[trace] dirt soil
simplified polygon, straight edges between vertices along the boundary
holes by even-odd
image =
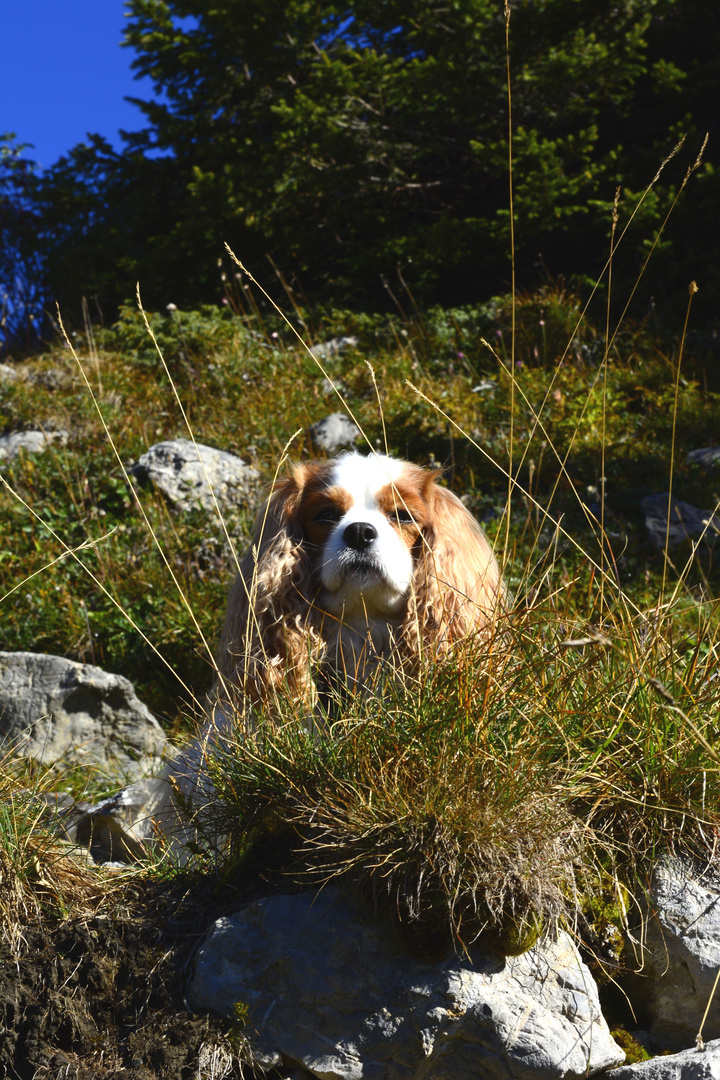
[[[14,951],[4,944],[0,946],[0,1076],[20,1080],[177,1080],[254,1077],[256,1071],[240,1063],[242,1040],[233,1030],[231,1021],[209,1014],[191,1015],[184,1006],[184,989],[194,948],[225,905],[192,903],[174,904],[170,898],[155,896],[147,908],[80,920],[51,920],[24,928],[22,941]]]

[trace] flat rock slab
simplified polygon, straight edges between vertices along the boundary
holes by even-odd
[[[68,764],[86,763],[119,778],[133,779],[159,761],[166,740],[160,725],[137,696],[131,682],[122,676],[108,673],[96,666],[77,663],[58,656],[20,652],[0,652],[0,741],[13,743],[18,753],[49,764],[61,761]]]
[[[705,1044],[704,1048],[700,1050],[694,1048],[685,1050],[677,1054],[657,1057],[644,1062],[623,1066],[608,1073],[608,1080],[720,1080],[720,1039]]]
[[[259,488],[260,478],[257,471],[232,454],[184,439],[175,439],[156,444],[143,454],[130,472],[140,480],[147,480],[160,490],[172,505],[181,510],[200,508],[210,512],[215,510],[213,493],[221,510],[228,510],[238,506],[247,506],[254,503]]]
[[[329,888],[320,892],[267,898],[253,903],[232,917],[220,918],[197,958],[195,974],[186,994],[189,1008],[233,1015],[236,1003],[248,1008],[246,1031],[252,1056],[261,1067],[300,1065],[323,1080],[494,1080],[571,1078],[590,1075],[624,1061],[624,1052],[614,1043],[600,1010],[595,983],[567,934],[512,958],[477,953],[472,962],[454,956],[434,965],[408,957],[391,933],[344,895]]]

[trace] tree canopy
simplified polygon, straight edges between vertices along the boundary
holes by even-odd
[[[26,145],[18,144],[14,136],[8,133],[0,137],[0,339],[22,341],[34,337],[34,325],[41,315],[44,298],[43,268],[38,241],[40,224],[34,194],[37,177],[35,165],[25,156]]]
[[[100,136],[75,149],[39,179],[35,195],[41,219],[48,289],[62,304],[77,307],[80,295],[95,296],[110,315],[140,280],[148,304],[191,304],[219,297],[218,262],[225,241],[259,274],[269,257],[310,295],[353,304],[382,304],[383,280],[397,283],[399,272],[420,301],[462,302],[505,290],[510,274],[506,21],[501,0],[357,0],[353,4],[311,0],[129,0],[126,44],[135,51],[134,68],[154,81],[157,99],[142,104],[145,129],[126,135],[124,152],[116,154]],[[716,129],[720,11],[697,0],[515,0],[510,21],[515,235],[519,284],[529,285],[542,274],[596,275],[607,256],[613,203],[620,186],[623,221],[683,132],[689,140],[641,205],[626,258],[633,273],[708,130]],[[660,256],[663,282],[669,290],[705,272],[718,285],[713,262],[718,187],[713,142],[666,234]]]

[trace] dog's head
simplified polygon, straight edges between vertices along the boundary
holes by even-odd
[[[329,462],[299,464],[276,486],[256,525],[253,544],[230,596],[220,658],[220,674],[243,686],[267,680],[298,687],[311,679],[312,660],[320,655],[324,643],[337,638],[343,625],[362,635],[365,627],[374,641],[389,639],[373,632],[379,627],[391,627],[393,640],[408,654],[417,654],[424,643],[442,648],[488,625],[500,590],[500,573],[487,538],[459,499],[437,483],[438,474],[400,460],[374,454],[347,453]]]
[[[328,613],[341,618],[394,618],[406,607],[423,532],[427,530],[431,514],[430,490],[433,486],[433,475],[407,463],[380,456],[366,457],[353,453],[323,464],[300,466],[281,491],[292,503],[290,514],[312,560],[315,579],[321,587],[317,600]]]

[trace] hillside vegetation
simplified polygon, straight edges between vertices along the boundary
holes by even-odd
[[[639,503],[645,495],[668,492],[711,513],[718,500],[713,473],[685,460],[688,452],[711,444],[720,420],[720,396],[709,387],[704,354],[658,336],[650,324],[624,324],[610,339],[582,313],[579,298],[560,285],[485,305],[386,318],[292,310],[291,321],[308,341],[354,335],[358,345],[319,364],[250,282],[231,277],[224,309],[148,314],[159,352],[138,309],[126,308],[114,327],[58,340],[42,357],[14,362],[1,387],[6,430],[67,430],[68,440],[3,463],[1,488],[3,648],[57,653],[127,675],[175,739],[182,740],[212,679],[212,659],[237,551],[248,539],[252,510],[241,506],[222,523],[205,511],[174,512],[157,492],[128,481],[124,472],[153,442],[189,435],[249,460],[270,484],[293,432],[290,457],[308,456],[307,426],[342,407],[362,426],[362,444],[445,468],[445,479],[485,525],[504,567],[510,603],[493,639],[376,698],[351,703],[322,740],[308,739],[307,720],[288,704],[280,722],[263,718],[209,765],[222,800],[216,811],[233,840],[219,859],[199,855],[191,880],[154,853],[121,881],[78,866],[47,832],[36,795],[59,788],[91,799],[107,793],[107,782],[82,770],[37,770],[7,756],[3,761],[2,896],[10,949],[79,917],[82,924],[110,903],[123,935],[126,918],[158,922],[170,899],[180,955],[191,944],[199,902],[205,915],[269,888],[341,878],[357,884],[398,922],[413,949],[467,948],[478,934],[507,953],[521,950],[557,923],[573,928],[596,971],[620,978],[636,961],[618,949],[616,928],[630,921],[658,852],[673,850],[704,860],[718,824],[718,578],[712,526],[702,539],[668,548],[650,542]],[[176,970],[165,967],[162,1005],[144,1004],[152,1032],[181,992]],[[144,983],[155,930],[137,937],[137,978]],[[198,1054],[200,1035],[178,1014],[186,1054]],[[112,1015],[113,1045],[120,1058],[129,1052],[120,1017]]]
[[[4,309],[0,429],[57,434],[44,451],[0,459],[0,595],[3,649],[55,653],[126,675],[176,743],[186,739],[214,677],[214,653],[238,554],[247,543],[257,505],[180,512],[130,474],[149,446],[179,436],[234,453],[256,468],[266,488],[290,461],[313,456],[308,426],[341,409],[362,429],[357,444],[435,467],[488,531],[507,582],[507,604],[490,635],[376,694],[354,699],[315,729],[290,701],[245,727],[208,762],[219,797],[209,825],[229,838],[218,853],[200,839],[190,867],[178,868],[159,842],[127,872],[95,867],[52,834],[45,805],[52,791],[97,802],[109,781],[76,764],[48,769],[8,753],[0,760],[0,910],[7,979],[0,987],[0,1014],[19,1018],[0,1064],[24,1076],[182,1077],[208,1053],[237,1061],[244,1034],[223,1022],[187,1017],[181,969],[209,919],[270,891],[336,881],[371,899],[413,950],[429,956],[482,943],[512,954],[562,925],[580,942],[615,1021],[630,1023],[627,1002],[610,988],[637,964],[622,930],[635,932],[654,863],[667,851],[707,864],[720,828],[718,466],[687,455],[715,445],[720,427],[711,207],[717,178],[703,134],[713,80],[714,13],[695,56],[699,19],[691,0],[628,0],[606,18],[589,5],[556,0],[513,7],[516,157],[509,152],[505,45],[510,19],[484,0],[457,0],[441,18],[426,5],[358,4],[354,24],[333,4],[318,25],[316,5],[131,0],[127,39],[167,100],[146,105],[148,126],[117,156],[97,137],[40,178],[12,142],[0,159],[1,278],[18,286]],[[671,496],[699,510],[700,529],[680,540],[664,525]],[[284,313],[219,242],[222,238],[264,267]],[[126,294],[136,275],[149,282],[147,312]],[[91,1000],[110,1042],[105,1064],[90,1020]],[[319,359],[307,348],[340,336],[352,341]],[[611,253],[598,286],[593,275],[608,232]],[[658,118],[639,154],[633,151],[648,116]],[[658,496],[652,533],[642,500]],[[46,980],[43,956],[52,952],[55,975]],[[508,167],[516,200],[508,210]]]
[[[578,299],[561,288],[549,287],[520,299],[516,314],[515,372],[510,374],[511,304],[502,298],[482,307],[430,312],[425,318],[365,318],[342,312],[321,318],[308,335],[316,341],[341,333],[358,336],[359,346],[319,366],[275,313],[244,315],[237,309],[163,312],[149,317],[196,439],[243,456],[270,483],[289,435],[345,405],[365,431],[366,445],[444,468],[446,481],[463,497],[505,555],[507,580],[515,597],[536,589],[543,572],[561,578],[564,618],[603,619],[600,591],[606,608],[623,596],[641,612],[657,606],[663,578],[689,648],[697,633],[694,622],[712,600],[715,569],[711,544],[703,544],[686,567],[691,548],[670,551],[668,564],[649,542],[639,504],[643,496],[669,490],[673,432],[673,492],[688,503],[712,509],[714,475],[684,461],[687,452],[712,443],[717,431],[720,403],[709,389],[701,355],[679,358],[678,345],[659,340],[648,325],[621,327],[604,362],[604,335],[584,320],[573,337],[581,313]],[[3,593],[5,648],[45,650],[104,665],[133,678],[154,709],[171,721],[177,713],[181,687],[143,638],[143,634],[196,691],[211,680],[207,656],[200,655],[192,622],[143,521],[118,462],[134,462],[151,444],[189,432],[139,310],[127,309],[115,327],[90,337],[73,336],[77,360],[62,340],[40,358],[16,364],[17,379],[2,384],[5,429],[66,429],[71,439],[39,455],[25,454],[3,465]],[[208,641],[215,641],[234,564],[220,524],[202,512],[176,515],[149,489],[138,495]],[[243,547],[251,523],[245,507],[229,525],[237,548]],[[291,458],[309,454],[307,438],[301,433],[289,450]],[[511,437],[514,485],[507,517],[509,441]],[[75,560],[63,552],[92,541]],[[606,504],[601,510],[602,469]],[[602,517],[607,539],[599,540]]]

